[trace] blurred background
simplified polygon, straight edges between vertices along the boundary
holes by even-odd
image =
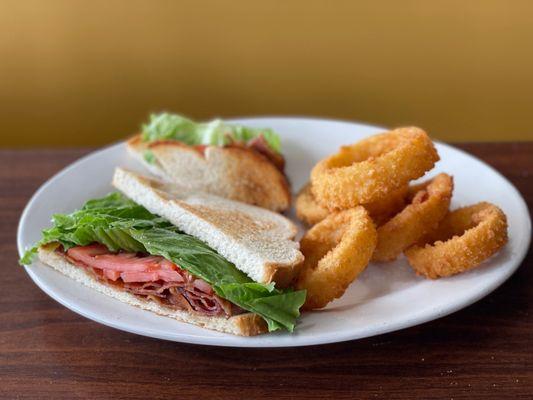
[[[533,140],[531,119],[533,102],[533,3],[529,1],[315,1],[311,0],[155,1],[0,0],[0,147],[37,147],[102,145],[135,132],[151,111],[170,110],[198,119],[262,115],[299,115],[346,119],[387,126],[413,124],[423,127],[435,138],[450,141]]]

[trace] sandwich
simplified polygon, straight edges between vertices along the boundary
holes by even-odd
[[[303,258],[297,242],[293,241],[297,228],[285,217],[272,211],[205,193],[191,192],[172,184],[123,169],[117,168],[112,183],[118,191],[101,198],[87,201],[82,208],[68,215],[58,214],[53,216],[53,226],[43,231],[42,239],[24,254],[21,264],[30,264],[35,255],[45,264],[76,281],[123,302],[178,320],[218,331],[247,336],[283,329],[293,331],[306,295],[305,290],[295,291],[289,288],[298,274]]]
[[[144,125],[141,133],[134,136],[127,143],[128,152],[142,163],[152,174],[174,183],[187,190],[205,192],[280,212],[287,210],[291,202],[290,188],[284,172],[284,159],[280,152],[280,137],[269,129],[259,129],[229,124],[219,120],[202,123],[198,123],[179,115],[164,113],[157,115],[152,115],[148,124]]]

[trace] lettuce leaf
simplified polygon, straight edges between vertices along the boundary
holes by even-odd
[[[273,284],[261,284],[255,282],[214,250],[201,241],[180,231],[168,221],[151,213],[143,207],[117,193],[111,193],[103,198],[88,201],[81,209],[70,214],[57,214],[53,216],[53,226],[43,231],[43,237],[35,246],[27,251],[20,260],[21,264],[30,264],[39,246],[53,242],[58,242],[66,249],[79,245],[83,246],[96,242],[104,244],[110,251],[146,252],[155,255],[159,255],[173,262],[189,272],[211,284],[218,295],[248,311],[258,314],[266,320],[270,331],[284,328],[293,331],[299,311],[305,300],[305,291],[282,291],[275,288]]]
[[[203,123],[196,122],[180,115],[167,113],[151,114],[149,123],[142,126],[142,139],[147,142],[159,140],[177,140],[188,145],[211,145],[222,146],[230,144],[234,142],[247,142],[262,135],[271,149],[279,153],[281,149],[280,137],[270,129],[266,128],[264,129],[252,128],[239,125],[228,124],[219,119]]]
[[[294,321],[299,315],[299,307],[286,307],[287,304],[300,304],[300,307],[305,302],[306,294],[305,290],[295,291],[289,291],[281,292],[274,288],[274,284],[268,285],[261,284],[254,282],[239,284],[232,283],[215,286],[215,290],[218,295],[224,298],[231,298],[235,299],[235,303],[243,308],[261,315],[268,315],[275,314],[277,319],[265,319],[268,324],[269,331],[273,331],[281,328],[290,326],[294,327]]]

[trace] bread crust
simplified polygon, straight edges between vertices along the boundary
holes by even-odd
[[[157,314],[175,319],[179,321],[196,325],[208,329],[243,336],[253,336],[268,332],[268,328],[266,323],[259,315],[251,313],[247,313],[234,316],[228,318],[202,315],[184,310],[176,310],[143,298],[98,281],[90,274],[83,269],[71,263],[60,253],[56,251],[57,244],[51,244],[39,247],[38,253],[39,259],[45,264],[66,276],[82,284],[118,300],[140,308]]]
[[[161,177],[191,190],[198,190],[280,212],[287,210],[291,202],[290,188],[286,176],[266,157],[254,149],[235,145],[223,146],[207,146],[202,152],[196,146],[190,146],[174,140],[167,140],[144,143],[139,134],[131,138],[127,143],[128,150],[152,172]],[[155,163],[151,164],[146,161],[143,156],[144,151],[149,149],[155,157]]]

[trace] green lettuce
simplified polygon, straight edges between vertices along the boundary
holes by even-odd
[[[180,115],[167,113],[151,114],[149,123],[142,126],[142,137],[143,141],[150,142],[158,140],[176,140],[184,143],[188,145],[211,145],[222,146],[230,144],[234,142],[247,142],[262,135],[271,149],[279,153],[281,149],[280,137],[270,129],[261,129],[229,124],[219,119],[203,123],[196,122]]]
[[[21,264],[30,264],[39,246],[53,242],[58,242],[66,249],[79,245],[83,246],[96,242],[103,244],[111,251],[147,252],[153,255],[159,255],[173,262],[189,272],[211,284],[216,294],[248,311],[258,314],[265,319],[271,332],[283,328],[293,331],[299,311],[305,300],[305,291],[278,290],[273,285],[256,283],[214,250],[201,241],[180,231],[168,221],[151,213],[143,207],[117,193],[112,193],[102,198],[88,201],[81,209],[70,214],[57,214],[53,216],[53,226],[43,231],[42,239],[32,248],[27,251],[20,260]]]

